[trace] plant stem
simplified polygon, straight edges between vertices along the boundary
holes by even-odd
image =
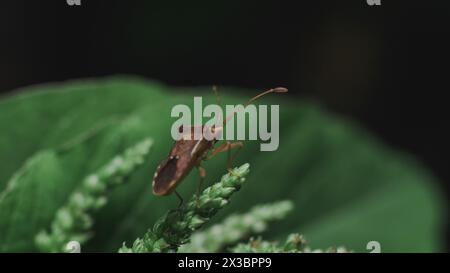
[[[200,228],[206,223],[222,208],[229,203],[229,199],[233,193],[239,190],[245,180],[245,176],[249,173],[249,164],[245,164],[240,167],[236,168],[231,172],[223,176],[219,182],[207,188],[201,193],[198,198],[195,194],[186,205],[174,210],[169,211],[161,218],[157,222],[153,227],[149,229],[143,237],[135,240],[131,248],[126,247],[125,244],[118,251],[122,253],[162,252],[176,252],[181,245],[188,243],[190,237],[192,233]]]

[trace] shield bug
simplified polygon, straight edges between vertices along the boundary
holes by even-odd
[[[214,147],[218,141],[216,137],[210,138],[206,138],[201,136],[196,138],[195,134],[199,131],[203,132],[208,129],[217,136],[225,127],[227,122],[232,119],[236,112],[236,110],[224,120],[222,127],[213,126],[210,128],[205,128],[205,125],[201,125],[200,131],[198,127],[192,126],[187,128],[183,127],[179,127],[179,137],[175,142],[167,157],[157,168],[153,178],[153,193],[158,196],[163,196],[168,195],[175,191],[179,199],[182,200],[178,193],[174,190],[190,172],[194,168],[199,169],[200,181],[197,191],[198,194],[206,173],[204,169],[201,165],[202,161],[210,158],[221,152],[228,151],[228,170],[231,171],[231,163],[236,154],[232,157],[230,151],[234,148],[240,148],[244,145],[240,142],[236,142],[232,143],[227,141],[215,148]],[[244,106],[244,108],[248,106],[253,101],[269,93],[284,93],[288,91],[287,88],[279,87],[270,89],[257,95],[249,100]],[[211,156],[207,156],[211,150]]]

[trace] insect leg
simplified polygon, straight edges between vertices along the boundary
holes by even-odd
[[[211,155],[207,158],[209,159],[213,157],[222,152],[228,152],[227,165],[227,169],[231,174],[236,175],[232,170],[232,164],[237,155],[240,150],[244,145],[242,142],[230,142],[228,141],[223,143],[212,151]],[[231,149],[235,149],[233,148],[238,148],[238,149],[232,156],[231,153]]]
[[[228,152],[227,167],[228,171],[231,171],[233,167],[233,161],[236,157],[240,150],[244,147],[244,143],[237,141],[238,142],[229,143],[228,148],[229,146]],[[238,148],[234,154],[232,156],[231,153],[231,149],[233,149],[234,148]]]
[[[214,157],[219,153],[228,151],[234,148],[241,148],[244,146],[242,142],[234,142],[232,143],[228,141],[223,143],[222,144],[214,149],[208,157],[207,160],[208,160]]]
[[[174,191],[174,192],[179,200],[179,203],[178,208],[180,208],[183,204],[184,201],[180,194],[175,190]]]
[[[241,149],[243,147],[243,143],[241,142],[233,142],[235,143],[228,142],[228,149],[227,147],[228,152],[227,165],[227,170],[233,175],[238,176],[233,172],[232,168],[233,162],[236,157],[238,153]],[[231,149],[233,149],[234,148],[238,148],[234,154],[232,156],[231,153]]]
[[[203,186],[204,179],[206,175],[206,170],[199,164],[198,166],[197,164],[197,168],[199,172],[200,180],[197,187],[197,195],[199,198],[200,194],[200,193],[202,189],[202,184]]]
[[[221,152],[225,151],[228,146],[228,142],[225,142],[223,143],[219,146],[214,149],[208,157],[207,160],[208,160],[214,157]]]

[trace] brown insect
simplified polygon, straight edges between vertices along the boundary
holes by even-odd
[[[236,154],[232,157],[230,153],[231,149],[236,148],[240,149],[243,145],[242,141],[232,143],[228,141],[225,142],[213,150],[214,146],[218,141],[216,137],[207,139],[202,137],[195,139],[196,127],[193,126],[186,128],[179,127],[179,139],[176,140],[167,158],[157,168],[153,180],[153,193],[158,196],[163,196],[168,195],[175,191],[178,197],[182,200],[178,193],[175,190],[178,185],[191,171],[195,167],[199,170],[200,180],[197,190],[198,195],[204,178],[206,174],[205,170],[201,165],[202,161],[213,157],[221,152],[228,151],[228,156],[227,167],[231,173],[231,163]],[[253,101],[269,93],[284,93],[288,91],[286,88],[278,87],[263,92],[249,100],[244,106],[245,108]],[[236,114],[236,110],[224,121],[222,127],[214,127],[210,128],[211,132],[217,136],[221,133],[227,122]],[[203,133],[205,128],[203,124],[201,130]],[[211,154],[208,158],[208,152],[212,150]]]

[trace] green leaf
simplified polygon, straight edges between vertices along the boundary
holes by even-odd
[[[4,188],[11,175],[31,156],[40,149],[53,148],[63,144],[77,135],[87,131],[101,120],[126,116],[142,106],[151,107],[157,105],[164,97],[161,91],[165,89],[162,85],[143,81],[138,78],[130,78],[124,81],[80,80],[69,83],[47,84],[19,90],[12,94],[16,95],[0,100],[0,151],[0,160],[2,164],[0,174],[0,190]],[[135,83],[129,86],[128,82]]]
[[[0,250],[5,251],[21,251],[32,250],[31,234],[49,224],[55,212],[77,183],[90,171],[106,163],[109,158],[136,141],[149,136],[154,140],[155,145],[150,158],[143,167],[132,176],[130,183],[113,191],[109,197],[109,203],[95,215],[94,236],[88,244],[82,246],[82,251],[115,251],[126,241],[132,241],[140,236],[166,212],[176,207],[178,200],[174,197],[156,197],[151,194],[151,181],[156,167],[166,156],[173,142],[170,136],[170,128],[175,119],[170,117],[171,108],[178,103],[192,105],[193,96],[202,95],[204,104],[216,102],[210,88],[171,89],[160,84],[139,79],[118,77],[98,80],[80,81],[30,88],[0,102],[0,161],[0,189],[5,190],[8,179],[16,172],[17,185],[0,203]],[[392,150],[357,125],[337,117],[310,102],[295,101],[289,93],[262,98],[259,104],[280,104],[280,148],[274,152],[260,152],[258,141],[246,141],[234,165],[250,162],[252,169],[247,183],[227,207],[219,213],[213,222],[220,221],[232,213],[244,212],[257,204],[290,198],[294,204],[294,211],[282,222],[273,224],[263,235],[267,240],[284,240],[289,233],[303,233],[312,249],[343,245],[352,250],[366,252],[367,241],[380,241],[382,251],[442,251],[444,240],[442,229],[446,214],[444,202],[434,178],[418,160],[405,153]],[[204,164],[207,172],[205,187],[219,178],[226,169],[226,155],[220,155]],[[255,94],[253,90],[219,89],[223,104],[238,104]],[[89,134],[96,125],[106,120],[116,120],[111,130],[77,144],[70,145],[72,139]],[[195,192],[199,177],[194,170],[178,188],[182,196],[187,199]],[[57,153],[63,147],[70,147],[65,154]]]

